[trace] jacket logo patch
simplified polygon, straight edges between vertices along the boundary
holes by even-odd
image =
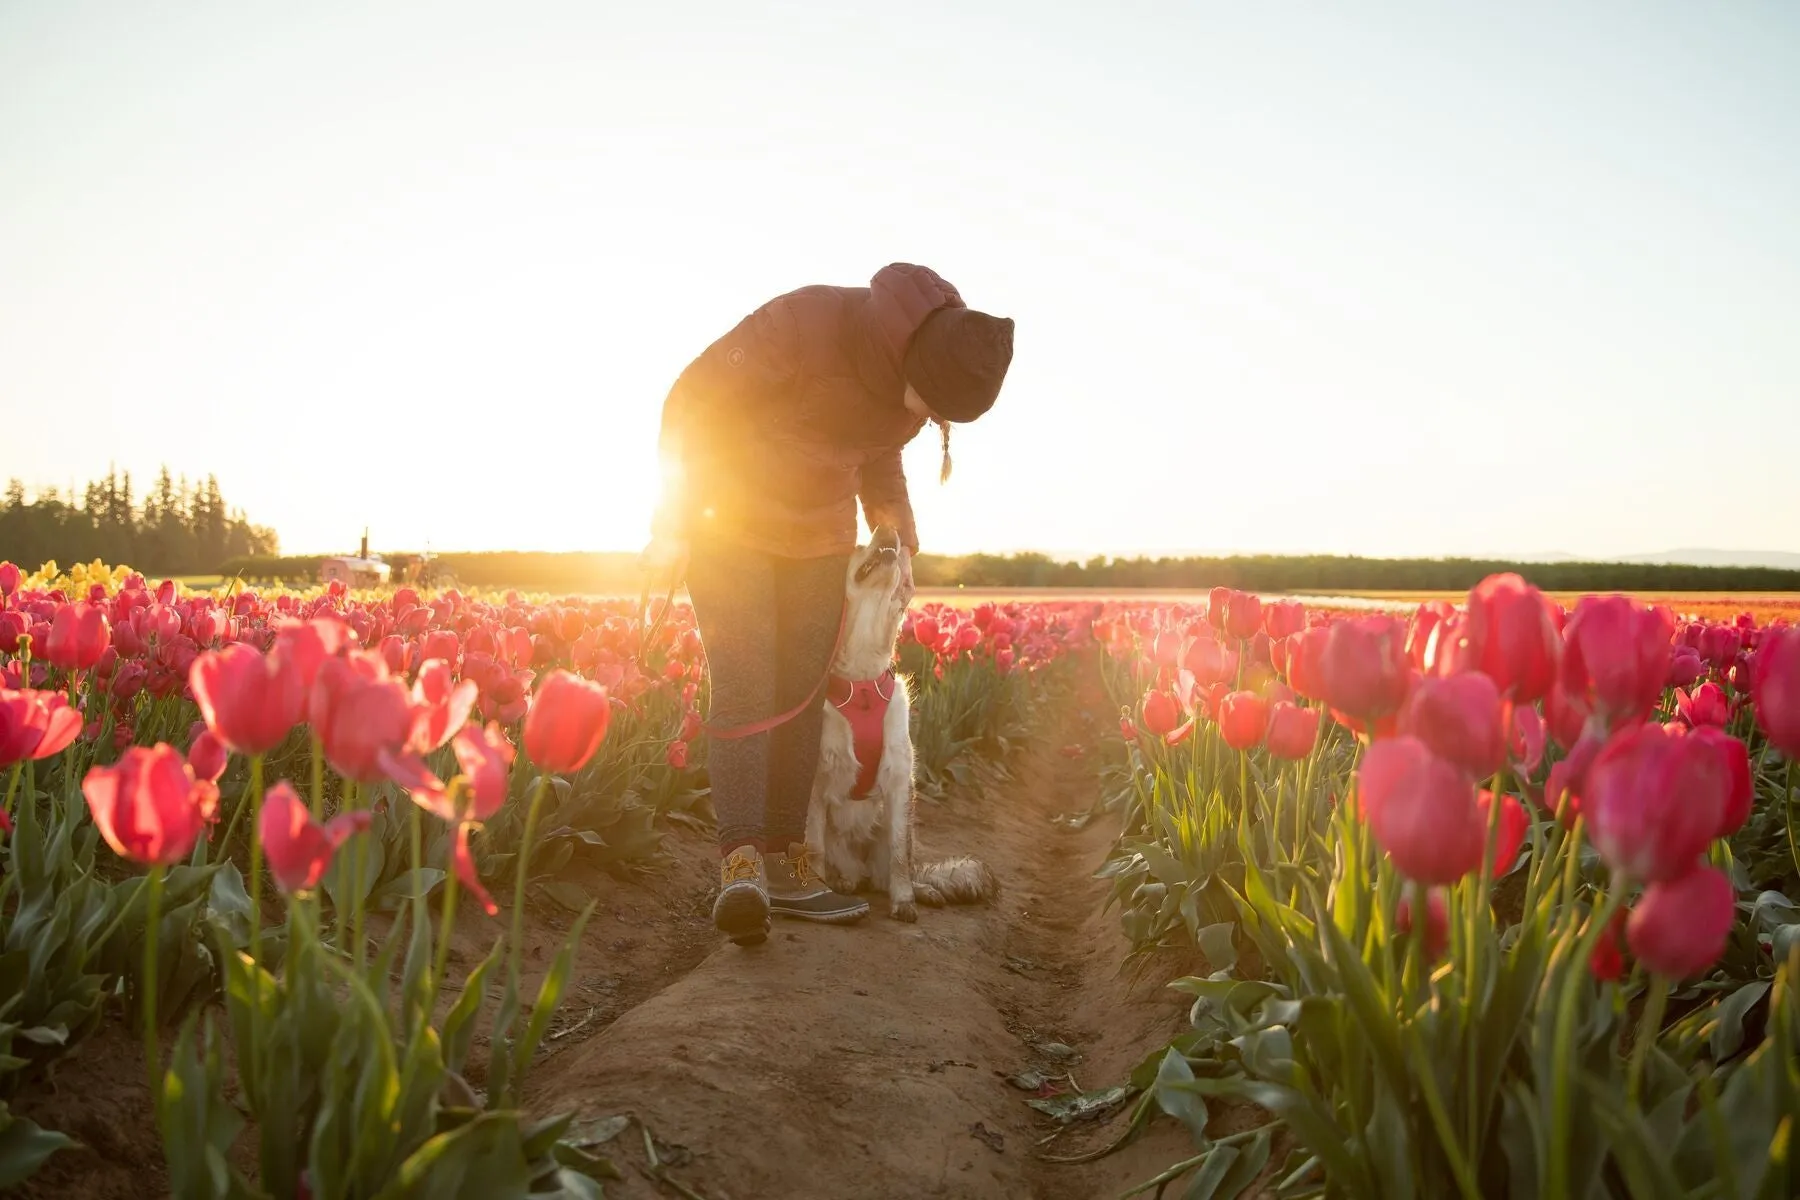
[[[746,353],[742,347],[733,347],[726,353],[726,362],[733,367],[741,367],[746,360]]]

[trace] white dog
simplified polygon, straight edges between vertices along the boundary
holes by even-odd
[[[869,545],[853,553],[847,573],[845,625],[828,683],[820,756],[809,807],[807,838],[810,855],[823,866],[824,880],[835,890],[847,894],[866,888],[888,894],[893,918],[915,922],[918,904],[933,906],[991,900],[998,892],[998,882],[985,864],[967,857],[915,866],[913,836],[914,753],[910,738],[910,699],[906,681],[894,672],[895,649],[907,602],[900,589],[905,552],[894,529],[877,528]]]

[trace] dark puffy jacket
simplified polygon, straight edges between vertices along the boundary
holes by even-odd
[[[777,297],[752,313],[683,370],[664,404],[661,445],[670,489],[658,511],[655,530],[663,536],[720,538],[772,554],[800,558],[848,553],[856,545],[858,499],[869,525],[893,525],[910,551],[917,551],[917,538],[900,453],[925,423],[903,406],[902,357],[915,331],[935,309],[965,304],[954,287],[926,267],[896,262],[877,271],[868,287],[807,286]]]

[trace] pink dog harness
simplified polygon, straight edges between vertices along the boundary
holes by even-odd
[[[884,718],[894,693],[895,675],[890,669],[875,680],[850,681],[832,674],[827,683],[827,699],[850,723],[859,773],[850,797],[857,799],[865,798],[873,791],[884,748]]]

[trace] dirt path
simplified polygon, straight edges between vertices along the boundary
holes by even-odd
[[[1101,715],[1071,709],[1035,742],[1005,781],[991,771],[944,803],[921,802],[919,841],[924,858],[969,852],[988,861],[1004,887],[994,906],[922,912],[916,926],[890,921],[883,906],[854,928],[782,925],[762,948],[724,946],[708,921],[716,853],[706,832],[676,827],[664,845],[675,857],[669,870],[625,880],[599,874],[583,883],[601,902],[585,937],[574,980],[529,1086],[528,1107],[541,1114],[575,1111],[584,1122],[629,1114],[636,1122],[599,1149],[624,1166],[626,1179],[606,1185],[612,1200],[678,1196],[711,1200],[910,1200],[921,1197],[1105,1200],[1190,1153],[1185,1133],[1166,1120],[1130,1148],[1092,1165],[1054,1166],[1042,1154],[1072,1154],[1111,1139],[1124,1120],[1076,1128],[1039,1147],[1056,1129],[1007,1078],[1028,1070],[1076,1079],[1083,1089],[1111,1086],[1184,1023],[1186,1004],[1158,983],[1200,964],[1163,961],[1135,988],[1117,975],[1125,947],[1114,915],[1101,916],[1106,886],[1093,878],[1116,832],[1106,820],[1076,832],[1050,822],[1052,815],[1087,809],[1097,792],[1092,759],[1064,757],[1065,744],[1092,745]],[[19,1195],[117,1200],[167,1193],[134,1040],[117,1021],[60,1065],[57,1078],[14,1106],[84,1141],[88,1149],[55,1156]],[[570,915],[552,906],[532,908],[526,974],[536,976],[553,958]],[[460,923],[451,961],[471,967],[490,946],[497,924],[469,915]],[[664,1180],[649,1178],[644,1132],[652,1133]]]
[[[1100,821],[1078,833],[1050,824],[1052,814],[1086,808],[1095,791],[1092,767],[1058,753],[1074,722],[1037,744],[1009,781],[989,780],[944,804],[923,804],[919,842],[925,858],[966,851],[986,859],[1001,878],[1004,893],[994,907],[924,911],[914,927],[890,920],[881,907],[858,927],[781,926],[762,948],[716,947],[690,971],[583,1043],[543,1064],[534,1079],[534,1109],[576,1112],[586,1121],[629,1115],[637,1122],[604,1149],[627,1166],[628,1179],[607,1186],[609,1197],[700,1195],[708,1200],[987,1197],[1083,1200],[1114,1195],[1188,1153],[1185,1135],[1170,1123],[1115,1157],[1082,1167],[1047,1165],[1037,1144],[1056,1130],[1006,1078],[1027,1069],[1074,1076],[1085,1089],[1117,1084],[1139,1057],[1178,1028],[1186,1005],[1159,987],[1132,987],[1116,977],[1123,949],[1114,918],[1099,916],[1105,888],[1092,877],[1113,835]],[[1099,1130],[1081,1130],[1057,1140],[1053,1153],[1069,1153],[1099,1140]],[[649,1181],[646,1128],[667,1176],[688,1190]]]

